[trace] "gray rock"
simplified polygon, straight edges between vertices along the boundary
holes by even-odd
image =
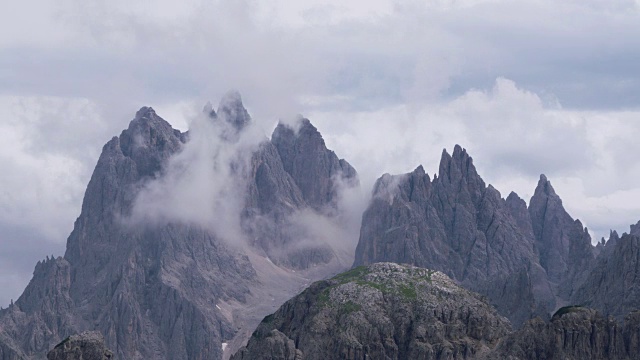
[[[209,113],[212,118],[218,118],[222,121],[229,122],[238,133],[240,131],[251,122],[251,118],[248,112],[243,105],[241,95],[236,91],[230,91],[224,95],[219,104],[217,114],[210,109]]]
[[[73,335],[64,340],[47,354],[47,360],[106,360],[114,358],[112,352],[105,347],[103,335],[95,331],[88,331],[77,335]]]
[[[298,240],[288,227],[287,216],[295,211],[309,208],[298,185],[285,170],[276,147],[266,139],[252,158],[248,168],[236,173],[239,179],[248,179],[242,220],[243,228],[249,238],[256,239],[252,248],[236,247],[218,239],[212,231],[194,225],[175,222],[164,223],[132,224],[125,221],[130,215],[138,192],[148,182],[164,175],[168,160],[183,149],[190,135],[174,129],[151,108],[143,107],[125,130],[105,145],[87,188],[81,212],[68,239],[64,258],[49,259],[37,265],[31,283],[15,304],[0,312],[0,360],[43,358],[49,349],[66,337],[87,330],[98,330],[117,359],[221,359],[223,354],[222,344],[245,334],[237,331],[251,324],[255,312],[265,314],[274,309],[277,303],[266,306],[256,297],[267,293],[273,301],[298,292],[298,286],[344,268],[337,262],[332,263],[334,254],[322,246],[296,247],[288,257],[289,247]],[[221,141],[235,141],[251,120],[237,93],[229,93],[221,102],[217,112],[207,109],[212,121],[225,121],[234,131],[223,134]],[[298,279],[285,270],[269,270],[261,252],[290,267],[310,270]],[[249,255],[258,260],[267,275],[258,274]],[[271,294],[274,284],[285,294]],[[261,220],[272,228],[260,228]]]
[[[640,326],[640,312],[630,314],[622,326],[609,317],[605,317],[596,311],[591,309],[578,307],[567,307],[560,309],[550,322],[545,322],[538,318],[530,321],[521,329],[504,338],[496,349],[486,355],[486,359],[531,360],[566,360],[599,359],[616,360],[637,359],[640,352],[639,342]]]
[[[335,153],[327,148],[321,135],[308,119],[299,119],[299,129],[295,129],[280,122],[272,134],[272,142],[275,146],[282,160],[285,171],[289,173],[300,189],[304,199],[312,208],[322,212],[336,207],[337,194],[339,182],[349,187],[358,185],[358,178],[355,170],[345,159],[339,159]]]
[[[614,317],[619,320],[623,319],[629,312],[640,309],[640,236],[625,234],[611,246],[614,247],[599,256],[595,265],[582,285],[576,292],[572,299],[572,303],[585,305],[599,310],[606,314]]]
[[[231,359],[326,359],[330,358],[351,359],[472,359],[490,350],[511,329],[508,321],[502,317],[478,295],[459,287],[443,273],[420,268],[389,263],[379,263],[364,267],[357,267],[330,280],[317,282],[281,307],[276,313],[265,318],[251,337],[247,346],[234,355]]]
[[[561,200],[545,176],[541,175],[538,185],[530,202],[529,209],[532,225],[540,255],[540,264],[546,270],[549,280],[559,297],[566,300],[570,298],[574,290],[578,288],[584,280],[589,270],[593,265],[594,255],[590,236],[587,229],[583,227],[579,220],[574,221],[564,208]]]
[[[640,236],[640,221],[634,225],[631,225],[630,228],[630,234],[633,235]],[[616,234],[617,236],[617,233]]]
[[[356,253],[354,266],[384,261],[411,264],[441,271],[460,283],[489,297],[490,301],[517,325],[528,319],[532,314],[553,311],[554,300],[543,270],[539,265],[533,232],[524,202],[513,193],[505,202],[495,188],[486,185],[477,173],[472,159],[460,146],[456,146],[452,156],[443,150],[439,173],[432,181],[421,166],[411,173],[399,176],[384,175],[375,183],[372,202],[363,215],[361,234]]]

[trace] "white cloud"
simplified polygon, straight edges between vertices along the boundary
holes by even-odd
[[[170,159],[162,176],[147,183],[137,196],[134,205],[131,218],[135,224],[141,221],[165,223],[175,221],[190,224],[195,224],[216,233],[222,240],[243,245],[244,236],[241,227],[240,219],[245,200],[244,191],[247,184],[243,182],[251,172],[250,166],[253,153],[258,149],[259,144],[267,139],[264,133],[257,125],[250,124],[237,134],[232,124],[220,119],[213,121],[207,114],[201,113],[192,120],[189,129],[189,140],[182,150]]]
[[[546,103],[535,93],[518,87],[513,81],[499,78],[490,90],[471,90],[452,101],[425,106],[418,112],[411,111],[410,106],[402,106],[364,113],[336,112],[316,112],[310,116],[324,135],[328,145],[344,156],[360,171],[366,189],[383,173],[404,173],[412,170],[419,164],[423,164],[431,177],[437,172],[441,150],[446,147],[450,153],[455,143],[468,149],[481,176],[500,190],[505,197],[511,191],[515,191],[527,201],[532,195],[540,173],[546,173],[572,216],[579,218],[595,232],[598,237],[608,235],[609,227],[625,231],[629,224],[640,221],[640,188],[634,180],[640,176],[640,162],[635,135],[640,125],[640,112],[588,112],[562,109],[556,102]]]
[[[94,0],[36,1],[14,4],[0,15],[0,126],[6,134],[0,149],[1,183],[0,238],[41,237],[43,242],[61,244],[77,216],[82,193],[103,143],[121,131],[142,105],[154,106],[162,116],[184,130],[192,110],[234,88],[240,90],[253,117],[272,125],[277,118],[302,113],[318,125],[329,145],[361,171],[365,190],[382,172],[406,173],[422,162],[431,175],[437,168],[441,150],[459,143],[468,148],[484,178],[504,192],[514,189],[527,199],[542,171],[550,177],[571,213],[599,231],[607,221],[640,217],[632,204],[637,203],[635,180],[640,174],[637,143],[640,82],[640,7],[637,0],[527,0],[333,1],[231,1],[135,2]]]
[[[94,106],[85,99],[67,99],[47,97],[6,97],[0,97],[0,130],[4,135],[4,140],[0,145],[0,166],[3,170],[0,180],[0,225],[25,228],[39,235],[41,241],[63,244],[73,225],[73,220],[79,213],[83,192],[102,144],[106,139],[103,134],[106,127],[95,114]]]

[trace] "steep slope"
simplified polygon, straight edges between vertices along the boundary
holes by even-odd
[[[502,317],[477,294],[463,289],[442,273],[422,268],[391,263],[377,263],[355,268],[331,279],[315,283],[303,292],[283,305],[277,312],[264,318],[245,346],[231,358],[235,360],[252,359],[292,360],[337,358],[344,359],[436,359],[575,360],[590,359],[625,360],[636,359],[640,350],[640,311],[631,312],[622,324],[591,309],[577,306],[561,307],[548,322],[536,317],[514,332],[507,321]]]
[[[317,211],[327,211],[337,206],[336,202],[339,187],[345,185],[350,187],[357,185],[358,181],[356,170],[346,161],[338,158],[334,152],[326,148],[324,141],[317,129],[312,125],[308,119],[301,118],[297,127],[293,128],[281,123],[276,128],[272,136],[272,141],[281,157],[284,168],[292,177],[299,187],[306,202]]]
[[[276,147],[264,136],[259,144],[241,147],[252,122],[237,93],[229,93],[221,101],[217,111],[207,110],[211,127],[218,129],[214,137],[202,142],[217,144],[221,150],[239,149],[230,155],[230,163],[214,164],[229,174],[234,193],[241,207],[238,218],[242,233],[235,239],[204,222],[173,218],[161,212],[172,203],[154,202],[140,210],[140,193],[156,186],[148,198],[170,201],[178,195],[166,193],[159,184],[177,171],[188,175],[195,170],[188,168],[193,159],[169,166],[177,156],[184,156],[195,133],[183,133],[174,129],[150,108],[142,108],[121,135],[110,140],[104,147],[86,191],[81,212],[68,239],[64,258],[49,259],[37,265],[31,282],[21,297],[10,308],[0,311],[0,359],[42,358],[47,351],[67,336],[86,330],[99,330],[103,335],[108,346],[119,359],[218,359],[223,357],[224,343],[235,344],[264,316],[310,281],[338,272],[347,266],[329,246],[328,255],[318,256],[317,248],[327,248],[321,243],[308,245],[310,236],[299,239],[300,229],[280,225],[290,223],[288,217],[310,208],[294,180],[285,170]],[[270,262],[269,255],[280,254],[284,260],[291,245],[296,245],[298,259],[278,267]],[[206,154],[217,161],[222,154]],[[270,224],[272,228],[261,228],[256,224]],[[306,271],[293,272],[287,266]],[[245,245],[245,238],[254,240]]]
[[[487,186],[477,173],[471,157],[457,144],[452,155],[443,150],[438,176],[431,181],[421,166],[411,173],[399,176],[383,175],[375,184],[372,200],[364,215],[354,266],[384,261],[410,264],[440,270],[465,286],[488,296],[493,304],[516,324],[522,323],[533,315],[551,312],[556,304],[543,268],[539,265],[536,241],[524,201],[512,193],[506,202],[491,185]]]
[[[112,352],[106,348],[102,335],[98,332],[88,332],[70,336],[52,349],[47,355],[47,360],[110,360],[113,356]]]
[[[570,298],[574,290],[578,288],[585,278],[594,261],[594,252],[589,233],[579,220],[574,221],[564,208],[561,200],[545,176],[541,175],[538,185],[530,202],[529,209],[532,226],[540,253],[540,263],[546,271],[549,280],[554,286],[559,297],[566,300]]]
[[[616,240],[612,250],[599,256],[595,265],[582,285],[576,292],[572,299],[573,303],[587,306],[598,309],[604,313],[621,320],[631,311],[640,309],[640,237],[636,235],[624,234],[621,238]]]
[[[3,329],[9,326],[15,331],[12,337],[22,339],[21,349],[29,356],[40,356],[66,336],[87,329],[98,329],[119,358],[158,358],[163,354],[176,358],[219,358],[222,353],[219,343],[233,334],[232,324],[216,308],[210,309],[220,298],[242,298],[248,294],[247,282],[255,279],[256,275],[247,258],[226,247],[212,235],[190,225],[172,224],[149,227],[129,226],[123,221],[131,212],[137,189],[162,172],[163,164],[183,147],[187,136],[173,129],[150,108],[142,108],[126,130],[106,144],[88,186],[80,215],[68,240],[65,257],[48,261],[37,267],[32,281],[15,305],[10,318],[2,316]],[[194,284],[209,285],[200,289],[193,288]]]
[[[618,324],[611,318],[606,318],[596,311],[591,309],[574,307],[560,309],[550,322],[546,323],[538,318],[529,322],[521,329],[504,338],[496,349],[487,355],[485,359],[572,360],[592,359],[597,360],[619,360],[636,359],[640,351],[640,313],[636,312],[628,315],[623,325]]]
[[[366,267],[358,267],[328,280],[315,283],[302,293],[286,303],[274,314],[266,317],[253,334],[247,346],[234,355],[231,359],[332,359],[472,359],[487,351],[494,346],[499,338],[507,334],[510,328],[507,320],[497,314],[481,297],[458,286],[442,273],[420,268],[389,263],[379,263]]]
[[[305,269],[316,264],[322,264],[337,260],[351,263],[353,248],[348,249],[349,255],[345,256],[346,249],[333,248],[315,239],[313,234],[293,221],[290,215],[301,208],[309,208],[320,214],[332,217],[339,215],[338,202],[341,190],[359,186],[358,176],[354,168],[345,159],[339,159],[335,153],[327,148],[321,135],[308,119],[301,119],[295,128],[279,122],[272,135],[271,142],[262,143],[252,160],[251,173],[247,176],[255,181],[250,182],[248,192],[249,196],[243,223],[254,243],[264,250],[274,262],[296,269]],[[309,239],[301,249],[295,239]]]

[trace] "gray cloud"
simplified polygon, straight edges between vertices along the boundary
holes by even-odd
[[[28,4],[14,4],[0,15],[4,30],[0,35],[0,126],[6,138],[0,146],[0,242],[6,258],[22,259],[31,266],[15,266],[16,272],[3,271],[7,297],[17,297],[24,286],[17,283],[30,277],[34,258],[43,258],[37,244],[60,255],[64,250],[64,241],[79,211],[82,194],[103,143],[123,129],[141,105],[151,105],[175,125],[185,127],[192,106],[201,107],[208,99],[217,98],[231,88],[239,89],[254,118],[264,120],[266,130],[279,118],[302,112],[318,126],[329,145],[361,171],[365,193],[382,172],[398,173],[410,171],[421,162],[432,175],[437,168],[441,150],[459,142],[471,152],[483,177],[504,192],[514,189],[525,198],[532,193],[539,172],[547,173],[571,212],[599,234],[638,221],[640,192],[634,181],[640,174],[637,143],[640,82],[640,10],[638,2],[623,0],[421,1],[359,0],[287,2],[217,1],[154,2],[154,6],[120,1],[37,0]],[[25,237],[34,243],[21,250],[14,244]]]
[[[131,218],[123,221],[163,223],[170,222],[192,223],[216,233],[221,239],[231,243],[238,243],[243,246],[245,241],[240,220],[245,198],[244,189],[248,185],[241,180],[249,178],[252,154],[258,149],[259,144],[268,139],[257,125],[250,124],[237,134],[232,124],[222,120],[213,121],[207,114],[202,113],[195,117],[191,123],[189,131],[189,141],[180,152],[171,158],[163,175],[147,183],[137,196],[133,209]]]

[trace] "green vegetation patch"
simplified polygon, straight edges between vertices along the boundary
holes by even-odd
[[[374,288],[380,291],[384,294],[389,293],[390,289],[390,288],[383,284],[381,284],[369,281],[362,280],[358,280],[357,279],[356,284],[363,286],[367,286],[373,288]]]
[[[355,303],[351,301],[346,301],[342,306],[340,310],[340,311],[343,315],[347,315],[354,312],[360,311],[362,307],[360,304]]]
[[[417,299],[417,293],[413,284],[410,283],[409,286],[405,285],[400,285],[399,287],[399,291],[400,295],[405,298],[410,300],[414,300]]]
[[[331,279],[341,282],[339,284],[344,284],[351,281],[360,279],[365,275],[369,273],[369,272],[366,266],[359,266],[355,268],[337,275]]]
[[[419,268],[414,268],[400,269],[400,271],[409,275],[412,279],[400,284],[394,284],[393,281],[389,281],[377,282],[365,280],[364,276],[370,273],[369,269],[365,266],[359,266],[350,270],[335,276],[330,280],[336,283],[324,289],[318,296],[318,306],[324,307],[330,304],[330,294],[331,290],[339,286],[347,283],[354,282],[358,285],[373,288],[379,290],[384,295],[395,295],[411,301],[416,300],[418,296],[416,288],[422,281],[432,282],[432,275],[436,272],[434,270]],[[391,269],[396,273],[397,269]]]

